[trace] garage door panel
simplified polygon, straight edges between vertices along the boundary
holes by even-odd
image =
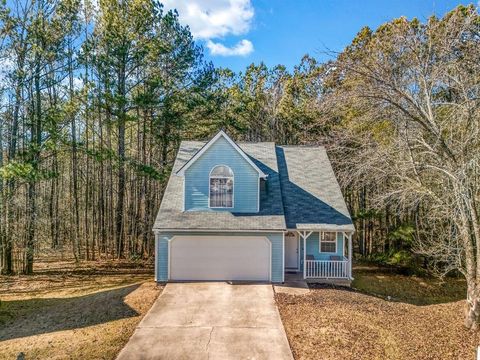
[[[170,280],[255,280],[268,281],[270,274],[270,243],[265,237],[237,237],[195,236],[185,237],[173,238],[170,249]]]

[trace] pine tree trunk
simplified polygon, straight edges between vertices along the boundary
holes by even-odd
[[[125,197],[125,183],[126,179],[125,162],[126,158],[125,149],[125,137],[127,113],[126,106],[126,60],[127,54],[124,54],[118,73],[118,94],[119,98],[118,102],[119,106],[118,111],[118,124],[117,129],[118,133],[117,152],[119,164],[117,187],[117,201],[115,221],[116,229],[117,255],[118,258],[124,258],[124,219]]]
[[[29,212],[27,229],[26,250],[26,261],[24,269],[25,274],[33,274],[34,250],[36,219],[37,215],[36,190],[36,174],[39,168],[41,137],[41,121],[42,114],[41,99],[40,76],[40,63],[37,57],[36,62],[34,81],[35,90],[35,103],[34,101],[35,111],[33,117],[31,120],[31,161],[33,172],[33,179],[28,182],[28,212]]]
[[[13,263],[13,243],[11,227],[13,221],[12,217],[13,195],[15,187],[15,183],[14,179],[9,179],[7,182],[7,192],[5,200],[5,211],[4,240],[3,238],[4,244],[2,255],[3,261],[2,273],[7,274],[11,274],[14,272]],[[13,113],[10,140],[8,146],[8,162],[12,161],[15,159],[17,152],[17,145],[19,122],[19,116],[23,90],[23,77],[21,76],[23,73],[24,63],[23,48],[19,53],[18,68],[20,69],[18,77],[16,81],[15,96],[15,103]]]
[[[117,191],[118,191],[117,199],[116,216],[116,222],[117,258],[123,258],[124,243],[123,228],[124,207],[125,195],[125,121],[119,121],[118,128],[118,154],[119,158],[118,183]]]

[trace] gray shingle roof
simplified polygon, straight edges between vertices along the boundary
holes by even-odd
[[[325,229],[350,231],[354,229],[345,203],[324,147],[278,146],[271,142],[251,143],[238,143],[238,145],[268,177],[266,191],[261,193],[260,212],[252,214],[206,211],[183,211],[183,178],[175,174],[206,142],[197,141],[182,141],[154,226],[154,230],[282,230],[286,229],[313,230]]]
[[[287,228],[291,229],[318,230],[323,229],[345,231],[353,231],[354,229],[348,210],[325,149],[320,147],[286,146],[276,146],[276,152],[280,176],[282,197]]]

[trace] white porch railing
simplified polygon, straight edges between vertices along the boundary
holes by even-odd
[[[305,260],[305,278],[314,278],[337,279],[349,279],[349,268],[348,259],[343,260]]]

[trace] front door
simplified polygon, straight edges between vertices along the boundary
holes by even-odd
[[[285,268],[292,269],[298,269],[298,239],[296,234],[292,232],[285,233]]]

